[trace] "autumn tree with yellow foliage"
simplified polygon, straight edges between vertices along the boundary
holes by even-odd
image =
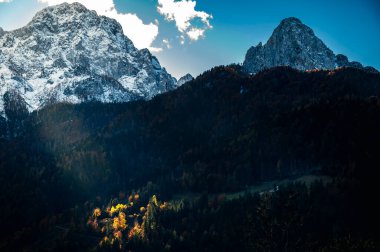
[[[157,223],[156,216],[158,211],[165,209],[169,204],[165,202],[161,204],[153,194],[146,207],[142,206],[138,207],[138,205],[140,198],[138,194],[128,196],[128,202],[120,203],[106,207],[105,212],[109,214],[105,216],[100,208],[95,208],[89,219],[88,224],[92,229],[104,235],[104,236],[99,243],[99,247],[110,248],[118,247],[121,250],[127,242],[134,239],[148,240],[157,228]]]

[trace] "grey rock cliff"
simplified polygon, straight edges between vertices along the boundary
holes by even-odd
[[[5,32],[0,26],[0,37],[4,35],[5,33]]]
[[[252,47],[247,51],[243,65],[250,73],[256,73],[263,69],[278,66],[289,66],[299,70],[326,69],[334,69],[337,67],[348,66],[352,67],[363,68],[361,64],[357,62],[349,62],[347,57],[341,54],[335,55],[314,33],[312,29],[304,24],[297,18],[292,17],[283,19],[264,46],[261,42],[256,46]],[[372,68],[371,70],[376,70]]]

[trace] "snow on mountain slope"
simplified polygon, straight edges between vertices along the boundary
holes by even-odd
[[[22,28],[7,32],[0,29],[0,115],[4,113],[4,95],[8,92],[17,91],[27,105],[29,111],[37,109],[47,104],[57,102],[65,102],[77,103],[94,100],[105,102],[121,102],[139,99],[149,99],[156,95],[175,88],[176,80],[162,68],[157,59],[146,49],[138,50],[124,34],[120,24],[114,20],[103,16],[99,16],[78,3],[70,4],[65,3],[60,5],[49,7],[37,13],[29,24]]]

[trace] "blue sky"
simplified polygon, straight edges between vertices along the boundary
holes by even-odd
[[[281,1],[267,0],[263,1],[233,0],[197,0],[189,1],[196,6],[192,9],[185,0],[178,1],[170,0],[79,0],[86,2],[112,3],[118,13],[115,17],[126,23],[123,27],[125,31],[130,27],[128,22],[138,22],[133,26],[139,29],[127,31],[134,39],[137,45],[151,48],[162,64],[174,76],[179,77],[189,72],[195,76],[212,67],[218,65],[242,62],[247,49],[261,41],[265,43],[274,29],[284,17],[296,16],[313,29],[317,35],[336,53],[342,53],[348,56],[350,60],[356,60],[366,65],[370,65],[380,69],[380,0],[365,0],[303,1],[293,0]],[[36,12],[49,4],[53,4],[61,0],[13,0],[5,3],[0,0],[0,27],[9,30],[20,27],[28,22]],[[187,15],[189,19],[189,26],[180,18]],[[129,19],[122,19],[124,13],[130,13]],[[157,6],[165,7],[160,14],[157,10]],[[184,3],[174,8],[176,3]],[[188,8],[184,13],[180,13],[184,8]]]

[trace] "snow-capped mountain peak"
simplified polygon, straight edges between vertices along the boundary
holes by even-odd
[[[32,20],[24,27],[13,31],[5,32],[0,29],[0,113],[4,112],[4,94],[10,90],[16,90],[24,100],[28,107],[29,111],[39,108],[49,103],[65,101],[75,103],[92,100],[107,102],[121,102],[138,99],[149,99],[158,94],[175,88],[175,79],[162,68],[158,60],[147,49],[139,50],[135,48],[131,40],[124,35],[121,25],[115,20],[99,15],[94,11],[89,10],[79,3],[64,3],[59,5],[46,8],[36,14]]]

